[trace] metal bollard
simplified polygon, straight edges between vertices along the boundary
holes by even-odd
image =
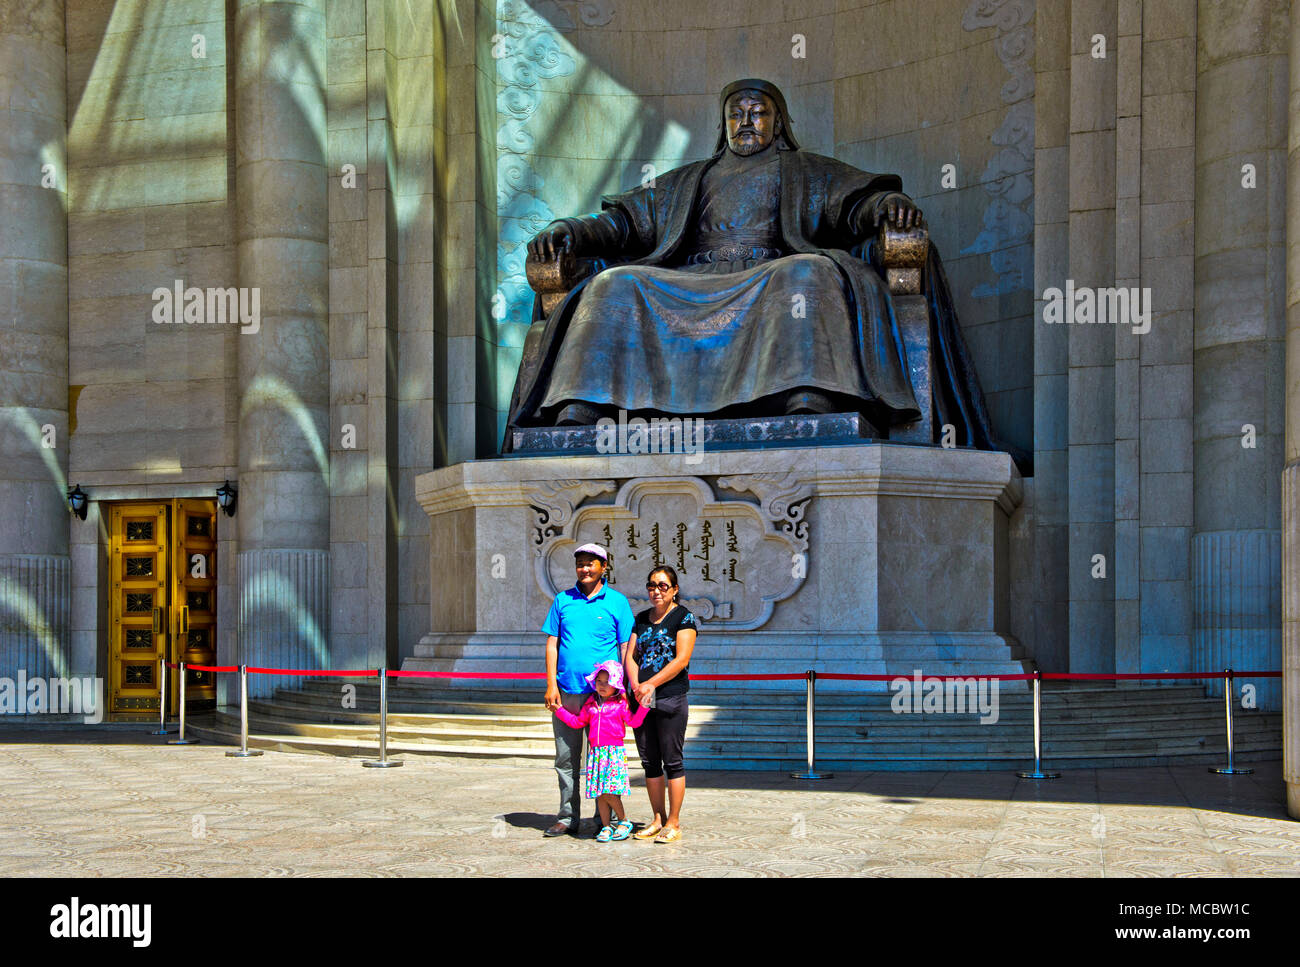
[[[1236,775],[1251,774],[1255,770],[1248,768],[1234,768],[1233,724],[1233,705],[1235,694],[1232,668],[1227,668],[1224,672],[1225,680],[1224,689],[1227,748],[1227,768],[1208,768],[1209,773],[1228,775]]]
[[[387,757],[387,740],[386,727],[387,705],[387,679],[386,668],[382,667],[376,670],[379,677],[380,693],[380,758],[376,760],[367,759],[362,762],[363,767],[386,768],[402,766],[403,762],[399,760],[392,760]]]
[[[155,735],[166,735],[173,734],[173,730],[167,728],[166,720],[167,708],[167,664],[165,656],[159,658],[160,670],[160,721],[159,728],[148,734]]]
[[[811,780],[817,780],[833,778],[833,773],[820,773],[815,770],[815,688],[816,672],[808,669],[807,674],[806,726],[807,740],[807,771],[792,773],[791,777],[796,779]]]
[[[179,731],[177,739],[168,740],[168,744],[183,745],[198,744],[198,739],[186,738],[185,733],[186,709],[185,664],[182,660],[178,665],[179,697]]]
[[[241,698],[240,705],[240,717],[241,721],[240,734],[241,742],[240,749],[225,752],[227,757],[250,757],[263,755],[263,750],[249,750],[247,743],[248,732],[247,721],[247,668],[246,664],[239,665]]]
[[[1034,751],[1035,761],[1033,772],[1022,771],[1017,773],[1020,778],[1031,779],[1053,779],[1061,777],[1059,772],[1043,772],[1041,765],[1041,672],[1036,669],[1034,673],[1033,690]]]

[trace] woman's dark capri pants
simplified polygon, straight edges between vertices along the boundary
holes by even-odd
[[[688,691],[675,696],[657,698],[656,707],[650,710],[641,726],[633,730],[647,780],[666,776],[669,780],[684,777],[683,750],[688,714]]]

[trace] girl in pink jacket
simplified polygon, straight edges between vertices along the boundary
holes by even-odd
[[[595,691],[576,716],[560,706],[555,709],[555,715],[572,728],[587,727],[588,753],[586,776],[586,797],[596,799],[603,827],[595,839],[603,843],[626,840],[632,832],[633,823],[625,817],[621,796],[630,793],[624,746],[626,728],[640,726],[648,712],[648,707],[642,705],[634,715],[630,711],[623,690],[622,664],[613,660],[599,664],[586,678]],[[611,825],[611,810],[618,821]]]

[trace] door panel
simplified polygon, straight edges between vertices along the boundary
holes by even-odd
[[[216,570],[217,504],[211,499],[176,499],[167,501],[127,502],[109,505],[109,713],[122,717],[158,715],[159,701],[158,660],[165,655],[169,662],[215,664],[217,575]],[[187,671],[186,694],[187,712],[216,708],[214,673]],[[178,713],[178,671],[167,670],[168,715]]]
[[[173,620],[174,640],[180,644],[186,664],[215,664],[216,604],[217,591],[216,550],[217,506],[215,500],[177,499],[173,502]],[[186,709],[200,711],[216,708],[215,673],[191,671],[187,673]]]
[[[169,627],[167,574],[168,570],[168,504],[160,503],[112,505],[109,515],[110,554],[109,607],[109,713],[157,712],[159,699],[158,660],[166,653]]]

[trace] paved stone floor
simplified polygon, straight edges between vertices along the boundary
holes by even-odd
[[[793,782],[782,774],[700,772],[689,775],[682,841],[669,847],[634,841],[605,845],[569,837],[541,838],[557,796],[549,766],[413,756],[398,770],[362,769],[359,760],[288,752],[234,760],[218,746],[171,747],[135,732],[20,732],[0,730],[0,876],[427,876],[440,875],[949,876],[1300,876],[1300,824],[1284,814],[1280,762],[1256,763],[1253,777],[1210,776],[1203,766],[1077,771],[1051,783],[1019,780],[1011,773],[848,773],[819,784]],[[649,818],[638,770],[628,802],[633,819]]]

